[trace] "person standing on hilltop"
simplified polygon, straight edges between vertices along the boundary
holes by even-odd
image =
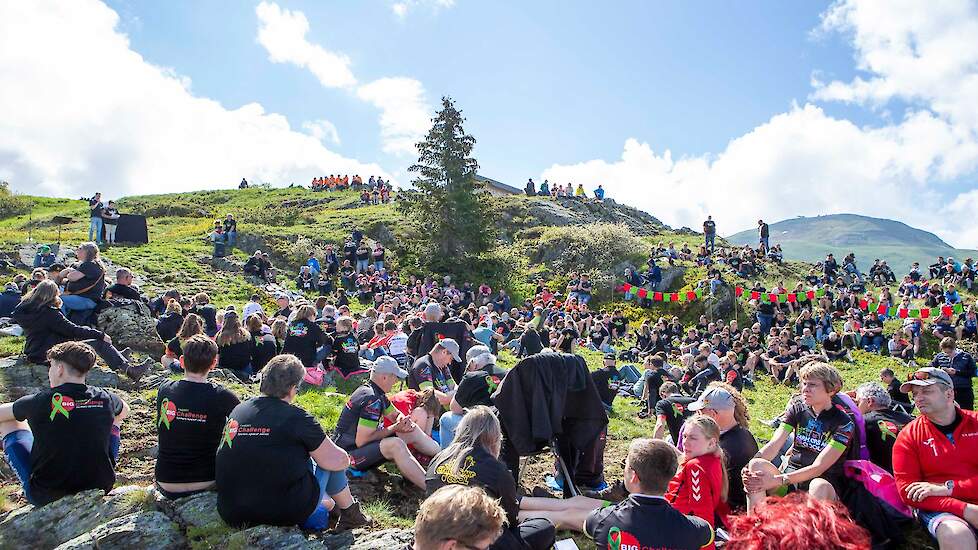
[[[766,254],[770,247],[769,242],[769,225],[762,220],[758,220],[759,242],[762,248],[764,253]]]
[[[714,252],[715,248],[716,228],[716,224],[708,214],[707,220],[703,222],[703,230],[705,241],[705,245],[711,254]]]
[[[89,201],[90,215],[90,226],[87,240],[95,242],[102,245],[103,215],[104,206],[101,199],[101,193],[97,192]]]

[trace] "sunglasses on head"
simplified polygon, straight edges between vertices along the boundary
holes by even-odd
[[[937,378],[930,373],[922,371],[917,371],[912,374],[910,378],[914,380],[928,380],[932,378]]]

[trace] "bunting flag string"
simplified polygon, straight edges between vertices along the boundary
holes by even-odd
[[[934,318],[942,314],[949,316],[962,313],[965,307],[960,303],[931,308],[904,308],[881,305],[871,308],[868,300],[860,299],[858,303],[860,309],[866,311],[873,311],[878,314],[901,318],[918,318],[925,319]],[[753,300],[772,303],[796,303],[822,297],[826,294],[824,289],[812,290],[800,293],[773,293],[750,291],[738,285],[735,289],[735,295],[739,297],[746,295]]]
[[[632,285],[628,283],[623,283],[620,288],[624,293],[633,295],[639,298],[659,302],[691,302],[700,299],[704,296],[704,289],[698,289],[694,291],[676,292],[671,293],[667,292],[651,291],[647,289]]]

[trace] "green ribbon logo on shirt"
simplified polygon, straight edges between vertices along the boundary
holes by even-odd
[[[59,412],[67,419],[71,410],[73,410],[75,404],[72,398],[64,396],[60,393],[54,393],[51,400],[52,411],[50,415],[50,419],[52,422]]]
[[[172,421],[176,415],[176,405],[167,398],[164,398],[161,402],[159,416],[158,426],[162,425],[169,429]]]
[[[884,420],[878,420],[878,426],[880,430],[881,434],[881,439],[885,442],[888,436],[895,440],[897,436],[898,429],[896,425],[890,421]]]
[[[230,449],[232,446],[232,441],[236,435],[238,430],[238,422],[233,419],[229,419],[226,425],[219,449],[223,447],[225,442]]]
[[[622,542],[621,535],[621,530],[617,527],[612,527],[609,531],[608,540],[608,544],[609,550],[620,550]]]

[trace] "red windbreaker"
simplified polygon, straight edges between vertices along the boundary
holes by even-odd
[[[900,432],[893,447],[893,464],[894,474],[901,498],[910,506],[927,511],[949,512],[961,517],[967,504],[978,504],[978,412],[958,409],[962,420],[953,434],[954,444],[936,428],[930,420],[922,416],[909,423]],[[950,497],[929,497],[919,502],[912,502],[907,498],[906,487],[911,483],[919,481],[941,484],[953,479],[954,489]]]
[[[687,460],[681,465],[680,469],[670,482],[665,498],[680,512],[697,516],[709,522],[710,526],[715,528],[715,519],[718,513],[724,514],[727,506],[722,501],[723,464],[719,456],[712,454],[706,454]],[[706,548],[714,548],[712,544]]]

